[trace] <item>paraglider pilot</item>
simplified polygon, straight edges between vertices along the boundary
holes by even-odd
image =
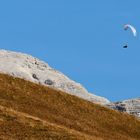
[[[125,45],[124,44],[123,48],[127,48],[129,46]]]

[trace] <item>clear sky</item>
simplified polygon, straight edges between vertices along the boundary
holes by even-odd
[[[88,91],[107,98],[112,101],[116,101],[131,98],[140,97],[140,36],[139,38],[140,30],[140,0],[64,0],[4,0],[0,2],[0,48],[27,53],[47,62],[53,67],[62,72],[74,80],[80,83],[86,87]],[[136,27],[139,35],[135,38],[130,31],[123,31],[123,25],[129,23]],[[123,49],[122,46],[128,43],[128,49]]]

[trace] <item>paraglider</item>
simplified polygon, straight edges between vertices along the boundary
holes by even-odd
[[[137,35],[137,31],[135,27],[129,24],[125,24],[127,25],[124,25],[124,30],[128,31],[126,30],[130,29],[133,34],[134,37],[138,36]],[[123,48],[128,48],[128,45],[124,45]]]

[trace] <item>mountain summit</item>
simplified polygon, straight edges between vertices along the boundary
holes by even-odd
[[[95,94],[90,94],[82,85],[70,79],[66,76],[60,72],[52,68],[46,63],[38,59],[26,54],[20,53],[4,50],[0,50],[0,72],[3,73],[11,75],[15,77],[23,78],[24,79],[37,83],[55,88],[63,91],[68,93],[72,95],[74,95],[89,101],[101,104],[106,104],[110,102],[106,99],[106,98],[94,95]]]

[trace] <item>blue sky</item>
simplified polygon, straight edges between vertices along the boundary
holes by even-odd
[[[140,97],[140,39],[139,35],[140,29],[140,7],[139,9],[140,1],[138,0],[131,1],[129,0],[105,0],[107,1],[99,0],[26,0],[22,1],[16,0],[5,0],[0,2],[0,48],[27,53],[39,58],[49,63],[53,67],[59,70],[74,80],[81,83],[83,85],[91,92],[107,98],[112,101],[116,101],[131,98]],[[125,32],[123,29],[123,24],[129,23],[136,27],[138,32],[138,35],[135,39],[130,31]],[[122,46],[128,43],[128,49],[123,49]]]

